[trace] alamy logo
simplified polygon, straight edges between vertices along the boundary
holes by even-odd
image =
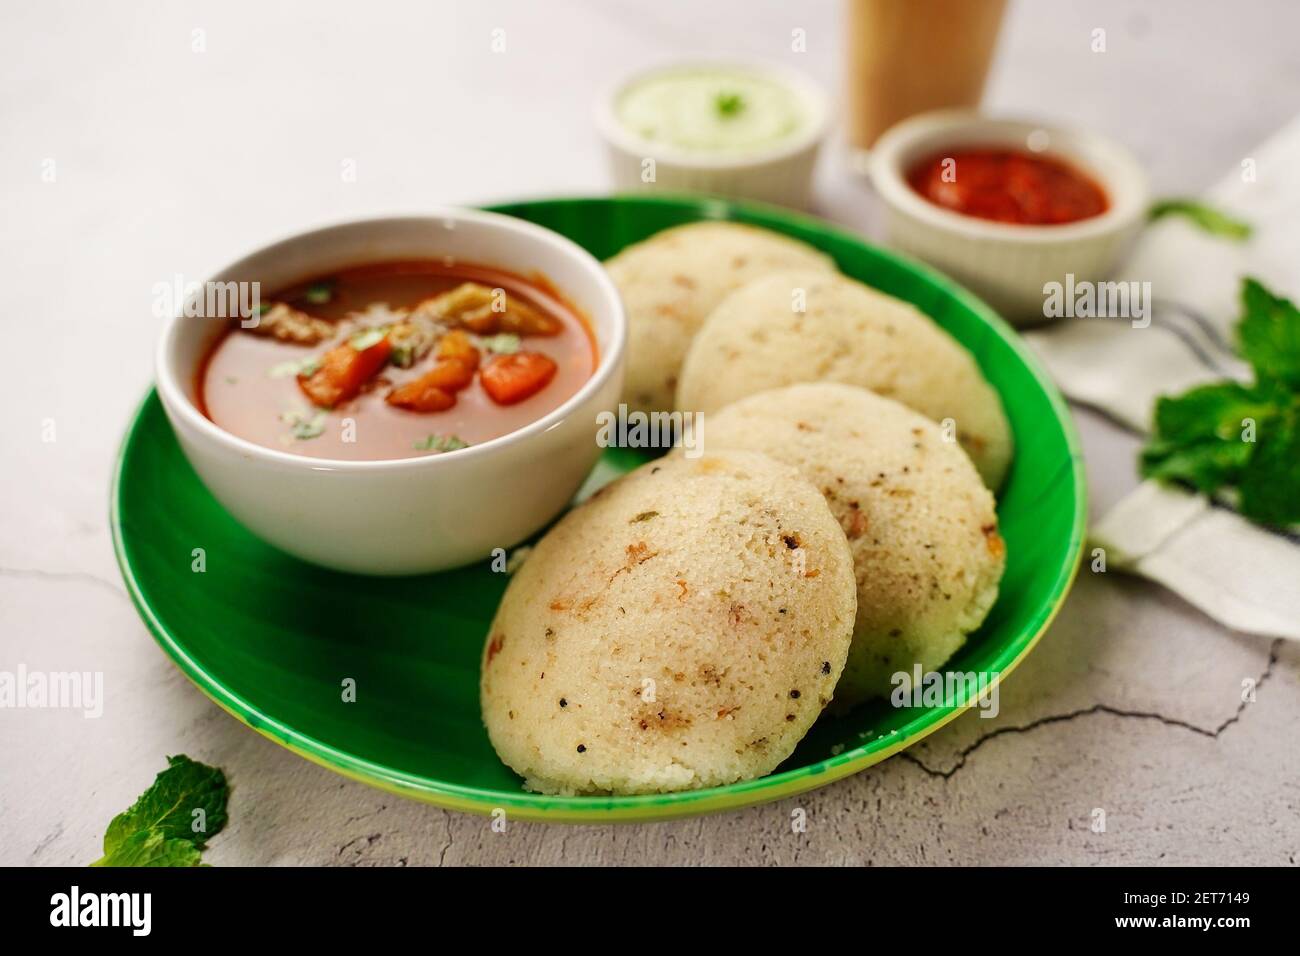
[[[260,282],[227,281],[187,282],[182,274],[176,273],[171,282],[158,282],[153,285],[153,314],[159,318],[168,318],[179,314],[189,318],[199,317],[218,318],[238,318],[243,328],[255,328],[259,323],[263,310],[261,305]]]
[[[15,671],[0,671],[0,709],[65,709],[82,710],[84,718],[97,719],[103,715],[103,672],[58,672],[28,671],[25,664],[20,663]]]
[[[1047,318],[1129,318],[1133,328],[1145,328],[1151,324],[1151,282],[1125,281],[1094,282],[1085,280],[1077,281],[1073,273],[1067,273],[1064,283],[1053,281],[1045,283],[1043,287],[1044,300],[1043,315]]]
[[[983,718],[995,718],[999,713],[998,672],[923,672],[921,664],[916,663],[911,673],[901,671],[892,675],[891,682],[894,688],[890,696],[891,703],[895,708],[977,705]]]
[[[51,898],[50,925],[56,927],[131,927],[134,936],[149,936],[151,929],[151,893],[81,893],[78,886],[73,885],[68,893],[56,893]]]
[[[669,449],[680,445],[685,458],[699,458],[703,451],[704,422],[702,413],[629,410],[628,405],[620,403],[616,412],[602,411],[597,414],[597,444],[601,447],[649,448]]]

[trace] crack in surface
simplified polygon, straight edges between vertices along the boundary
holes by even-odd
[[[34,860],[54,841],[62,835],[64,827],[62,823],[58,823],[53,830],[40,840],[33,850],[29,857],[29,860]]]
[[[0,577],[27,578],[32,578],[56,581],[60,580],[71,581],[77,581],[94,585],[110,592],[119,598],[126,598],[126,594],[121,588],[111,581],[88,572],[68,571],[50,571],[33,568],[0,568]]]
[[[955,763],[946,770],[932,767],[910,752],[904,751],[899,755],[930,776],[946,780],[950,778],[965,766],[969,757],[988,741],[1003,735],[1025,733],[1047,725],[1072,721],[1079,718],[1099,714],[1104,714],[1129,719],[1155,720],[1167,726],[1178,728],[1215,740],[1230,727],[1238,722],[1250,702],[1243,699],[1238,705],[1235,712],[1212,730],[1177,718],[1173,718],[1154,711],[1131,710],[1100,703],[1074,711],[1042,717],[1025,724],[999,727],[980,737],[959,752]],[[1278,637],[1271,643],[1267,665],[1255,682],[1254,691],[1258,691],[1271,677],[1279,657],[1283,639]]]
[[[359,814],[348,817],[344,822],[344,827],[353,823],[379,814],[386,810],[386,804],[381,804],[378,808]]]
[[[365,859],[366,854],[383,836],[379,833],[374,833],[353,838],[339,847],[336,853],[336,858],[342,858],[344,853],[355,848],[356,860],[349,863],[344,863],[345,866],[357,866]]]
[[[446,841],[440,851],[437,864],[440,868],[445,866],[446,856],[448,852],[452,847],[454,841],[452,825],[451,814],[444,811],[443,816],[446,833]]]

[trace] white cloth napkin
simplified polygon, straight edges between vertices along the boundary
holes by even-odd
[[[1117,279],[1149,282],[1154,305],[1149,327],[1137,328],[1124,319],[1071,319],[1025,334],[1069,399],[1098,409],[1133,430],[1148,433],[1156,397],[1227,377],[1248,378],[1251,370],[1231,352],[1232,329],[1240,314],[1239,294],[1242,276],[1253,275],[1278,294],[1300,299],[1300,139],[1300,116],[1251,153],[1206,196],[1206,201],[1252,224],[1255,233],[1247,243],[1212,237],[1176,216],[1158,222],[1146,231]],[[1130,571],[1161,583],[1220,622],[1239,631],[1300,640],[1300,537],[1262,529],[1231,510],[1227,503],[1147,481],[1111,509],[1090,531],[1093,544],[1106,550],[1107,567]]]

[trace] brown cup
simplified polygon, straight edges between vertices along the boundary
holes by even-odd
[[[1006,0],[847,0],[847,127],[849,142],[856,149],[867,150],[886,129],[914,114],[940,108],[972,108],[979,104],[1003,17]]]

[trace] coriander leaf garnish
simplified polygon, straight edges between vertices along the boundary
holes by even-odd
[[[1209,234],[1236,241],[1243,241],[1249,238],[1254,230],[1252,226],[1221,211],[1197,201],[1185,199],[1168,199],[1155,202],[1150,209],[1148,215],[1152,221],[1172,215],[1182,216]]]
[[[104,838],[104,856],[91,866],[198,866],[207,840],[223,828],[227,820],[226,808],[229,790],[223,771],[182,756],[168,757],[168,768],[157,775],[153,783],[129,809],[117,815],[109,825]]]
[[[388,331],[387,327],[376,327],[362,330],[353,335],[349,340],[349,344],[355,351],[364,351],[374,346],[384,339]]]
[[[416,440],[413,444],[413,448],[417,450],[433,451],[439,453],[447,452],[469,447],[469,443],[454,435],[444,436],[435,434],[431,434],[424,439]]]
[[[479,343],[487,350],[496,354],[512,354],[518,351],[521,345],[520,335],[513,333],[499,333],[494,335],[481,338]]]
[[[300,440],[308,440],[316,438],[323,434],[327,420],[327,414],[322,411],[313,412],[305,409],[295,408],[284,412],[281,416],[281,420],[290,426],[290,434],[293,439]]]
[[[729,117],[737,115],[745,108],[744,97],[740,93],[723,91],[717,94],[715,98],[715,107],[720,115],[724,117]]]
[[[314,355],[303,359],[293,360],[279,363],[269,369],[268,376],[272,378],[278,378],[300,376],[311,376],[320,366],[320,359]]]
[[[1255,380],[1251,385],[1229,380],[1198,386],[1178,396],[1161,396],[1156,404],[1154,433],[1140,455],[1143,476],[1185,484],[1207,495],[1235,488],[1241,513],[1256,522],[1280,526],[1300,523],[1300,312],[1289,300],[1274,295],[1255,279],[1245,278],[1241,293],[1243,313],[1236,330],[1240,353],[1254,368]]]
[[[334,284],[332,280],[326,280],[310,285],[302,298],[309,303],[318,305],[330,302],[333,296]]]
[[[292,430],[293,437],[298,440],[309,440],[320,436],[324,430],[324,416],[321,415],[309,422],[300,423],[294,426]]]
[[[317,414],[309,420],[301,420],[292,424],[291,433],[296,440],[309,440],[319,437],[324,431],[326,420],[326,414],[322,412]]]

